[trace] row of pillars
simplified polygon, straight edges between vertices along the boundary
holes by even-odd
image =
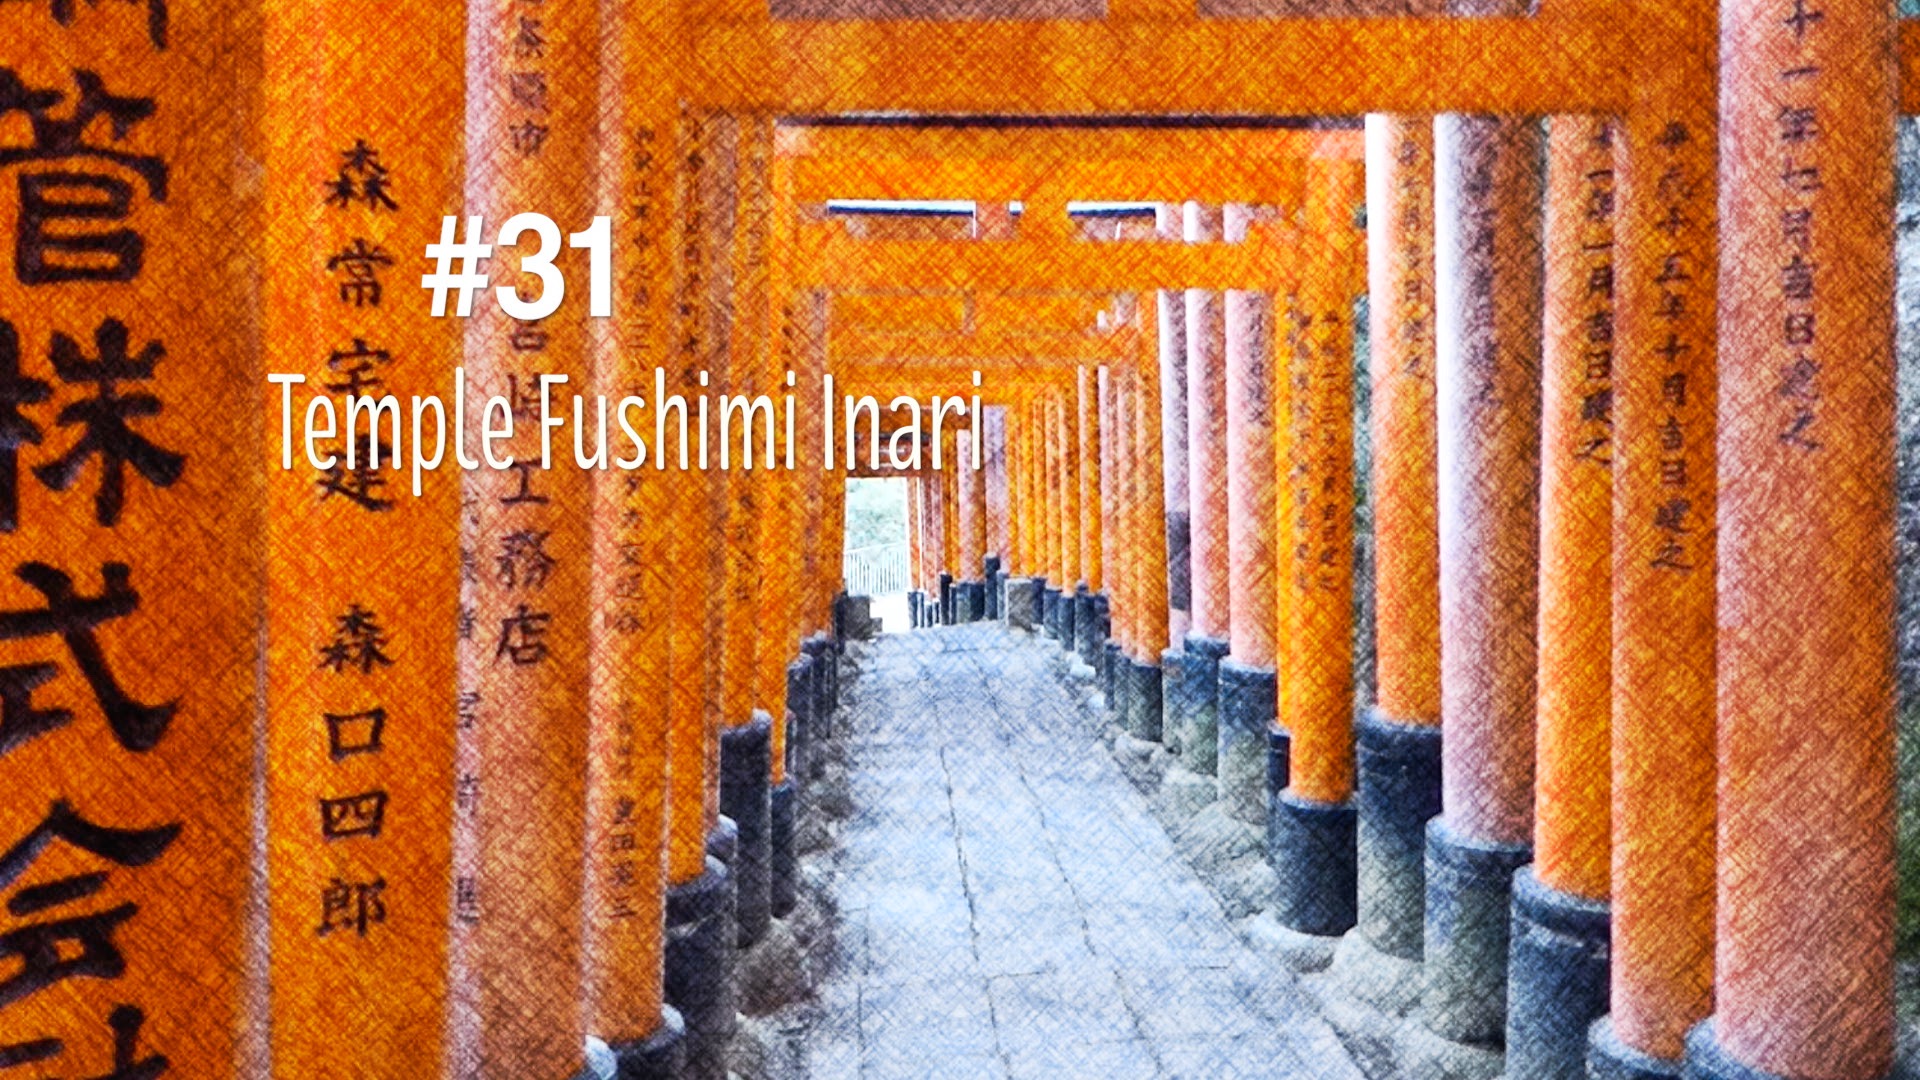
[[[1423,1022],[1448,1040],[1505,1048],[1508,1076],[1878,1078],[1893,1068],[1892,304],[1890,19],[1864,4],[1797,27],[1764,5],[1728,4],[1721,105],[1688,101],[1629,119],[1369,116],[1365,176],[1377,694],[1354,715],[1353,311],[1357,172],[1312,172],[1292,283],[1277,293],[1162,289],[1116,317],[1157,321],[1159,363],[1080,371],[1076,384],[1006,409],[1006,530],[987,529],[993,488],[976,473],[914,481],[923,622],[996,616],[1043,628],[1095,667],[1125,728],[1214,779],[1234,814],[1267,825],[1281,922],[1308,935],[1358,934],[1370,948],[1424,965]],[[1160,230],[1193,241],[1243,236],[1254,210],[1191,204],[1161,209]]]
[[[819,381],[826,360],[806,307],[779,303],[772,118],[687,111],[675,86],[687,40],[668,7],[508,1],[489,5],[221,1],[65,12],[13,4],[0,14],[0,66],[24,118],[0,158],[25,166],[0,278],[0,530],[7,559],[0,644],[0,892],[0,1068],[70,1076],[588,1078],[723,1077],[737,1006],[734,960],[798,903],[794,836],[838,701],[844,487],[817,469],[614,469],[542,462],[537,401],[553,375],[584,396],[671,393],[780,394],[785,370]],[[470,317],[435,316],[414,269],[446,219],[483,217],[486,237],[521,212],[542,213],[569,232],[611,217],[618,318],[589,319],[590,252],[561,251],[569,299],[543,318],[512,318],[489,289]],[[380,419],[350,447],[330,421],[303,447],[276,423],[286,393],[298,415],[339,417],[346,395],[452,402],[457,368],[469,394],[512,402],[514,435],[493,445],[516,466],[463,468],[475,432],[447,432],[440,468],[407,474]],[[501,248],[488,281],[533,298],[550,284]],[[799,437],[818,445],[818,412],[804,416]]]

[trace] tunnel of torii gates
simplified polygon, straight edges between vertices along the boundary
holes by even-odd
[[[315,385],[368,369],[310,346],[378,335],[387,392],[433,394],[454,364],[494,388],[538,367],[602,389],[646,384],[667,355],[674,390],[776,391],[786,370],[876,395],[962,394],[982,370],[984,468],[912,473],[920,620],[1006,616],[1096,659],[1129,732],[1172,748],[1269,834],[1284,924],[1423,962],[1425,1024],[1448,1040],[1506,1047],[1508,1075],[1760,1077],[1879,1078],[1893,1069],[1893,124],[1920,104],[1920,37],[1870,0],[1544,0],[1533,13],[1493,0],[1371,18],[1359,3],[1321,19],[1233,0],[1045,4],[1018,20],[774,16],[748,0],[544,6],[541,47],[514,52],[529,6],[211,0],[180,5],[0,5],[0,54],[24,87],[69,86],[78,73],[163,102],[105,134],[35,122],[33,151],[0,150],[5,165],[85,154],[131,167],[145,261],[45,265],[3,281],[8,355],[75,352],[61,379],[138,380],[141,435],[192,460],[150,455],[88,499],[58,467],[6,487],[4,530],[17,573],[2,617],[0,876],[13,926],[0,939],[0,1066],[111,1045],[119,1066],[197,1077],[717,1075],[734,1012],[728,965],[793,899],[791,836],[818,741],[831,735],[845,612],[839,579],[845,469],[587,474],[444,470],[390,505],[353,477],[275,470],[263,372],[304,372]],[[319,305],[344,285],[320,252],[355,234],[407,250],[458,210],[613,218],[621,318],[429,319],[422,304]],[[1378,694],[1352,713],[1353,312],[1368,295]],[[317,200],[358,139],[408,188],[390,212]],[[827,199],[969,199],[969,222],[878,223],[821,211]],[[73,753],[99,719],[49,704],[83,673],[115,740]],[[410,108],[330,107],[329,89],[403,85]],[[505,90],[516,64],[541,63],[538,129]],[[1155,220],[1070,218],[1072,199],[1153,204]],[[0,402],[34,411],[51,387],[10,376]],[[3,416],[7,468],[40,447]],[[799,410],[801,457],[823,437],[817,410]]]

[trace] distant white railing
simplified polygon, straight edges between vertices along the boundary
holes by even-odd
[[[843,570],[848,594],[874,597],[907,592],[910,588],[909,543],[900,542],[849,549],[844,553]]]

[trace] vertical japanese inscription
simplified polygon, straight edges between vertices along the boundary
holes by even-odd
[[[590,526],[590,475],[561,456],[552,469],[541,469],[539,425],[517,419],[505,448],[513,467],[468,471],[463,480],[466,632],[458,648],[460,685],[467,702],[456,761],[462,796],[455,808],[454,976],[456,1077],[569,1074],[580,1066],[584,1042],[580,949],[587,748]],[[534,210],[563,223],[588,219],[597,73],[595,5],[579,0],[501,0],[468,10],[466,210],[496,221]],[[545,319],[524,323],[487,304],[464,327],[469,392],[506,396],[517,415],[537,415],[546,377],[567,379],[552,395],[583,391],[591,382],[585,306],[569,301]],[[524,236],[520,247],[495,251],[493,281],[534,297],[543,286],[524,266],[534,241]],[[585,258],[569,247],[555,261],[567,279],[586,280]]]
[[[241,113],[224,105],[251,93],[230,57],[241,49],[242,5],[214,2],[170,18],[164,3],[93,5],[0,2],[0,551],[0,871],[0,1063],[33,1075],[226,1078],[249,1074],[242,1041],[242,905],[249,886],[247,781],[254,729],[255,597],[261,554],[257,537],[258,491],[248,479],[256,448],[246,421],[258,376],[248,321],[229,317],[253,306],[238,247],[250,233],[252,205],[240,195]],[[196,957],[190,979],[173,957]]]
[[[292,469],[281,469],[283,447],[267,446],[268,788],[272,1006],[286,1021],[272,1025],[276,1072],[340,1078],[443,1069],[450,818],[454,797],[455,644],[459,591],[457,471],[426,472],[417,497],[395,458],[402,409],[416,395],[443,394],[445,373],[459,361],[460,324],[431,317],[422,292],[402,287],[398,255],[458,208],[462,21],[458,12],[419,7],[392,12],[351,1],[278,5],[269,14],[264,128],[266,193],[264,337],[270,371],[303,376],[294,394],[334,417],[318,468],[294,448]],[[274,385],[260,402],[272,414],[283,388]]]

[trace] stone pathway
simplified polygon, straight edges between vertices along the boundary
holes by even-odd
[[[855,816],[845,827],[834,872],[846,961],[821,987],[823,1015],[810,1040],[808,1070],[813,1077],[869,1080],[1182,1077],[1203,1080],[1266,1077],[1360,1080],[1360,1072],[1287,970],[1245,947],[1097,739],[1095,726],[1060,676],[1057,649],[993,623],[886,635],[862,647],[861,669],[837,721],[850,745]]]

